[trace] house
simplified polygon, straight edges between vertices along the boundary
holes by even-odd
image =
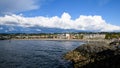
[[[57,35],[57,39],[71,39],[71,35],[67,33],[65,34],[59,34]]]
[[[69,34],[65,34],[66,38],[67,39],[71,39],[71,35]]]
[[[105,34],[84,34],[83,37],[83,39],[105,39]]]

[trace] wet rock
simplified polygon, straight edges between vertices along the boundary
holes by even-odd
[[[112,47],[108,44],[99,43],[97,44],[92,43],[88,44],[84,44],[78,47],[72,51],[71,51],[64,55],[64,57],[65,59],[70,61],[73,62],[74,68],[100,68],[104,66],[106,68],[115,68],[119,67],[120,68],[120,65],[117,65],[119,62],[116,64],[115,64],[117,60],[120,60],[120,50],[118,49],[114,49],[114,47]]]

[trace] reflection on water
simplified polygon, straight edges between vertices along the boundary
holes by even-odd
[[[50,41],[34,40],[13,40],[9,41],[7,40],[3,40],[5,41],[0,41],[0,68],[72,68],[71,64],[69,64],[71,63],[62,59],[63,54],[64,54],[69,51],[72,50],[81,44],[82,44],[82,42],[74,41]]]

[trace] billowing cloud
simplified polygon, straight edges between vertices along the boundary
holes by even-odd
[[[0,0],[0,14],[4,14],[13,13],[26,11],[36,9],[40,8],[38,7],[40,6],[36,5],[37,0]]]
[[[68,29],[82,30],[89,31],[120,31],[120,26],[113,25],[106,22],[102,17],[97,15],[93,16],[89,15],[91,16],[80,15],[80,17],[79,17],[74,20],[72,20],[70,14],[66,13],[64,13],[60,16],[62,17],[55,16],[51,17],[45,17],[41,16],[35,17],[26,17],[19,15],[5,15],[4,17],[0,17],[0,25],[9,26],[13,27],[15,26],[27,28],[34,27],[42,27],[53,28]],[[13,28],[9,30],[14,30]]]

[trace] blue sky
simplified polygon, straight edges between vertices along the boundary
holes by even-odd
[[[23,27],[26,31],[30,31],[32,27],[36,27],[38,31],[42,31],[41,27],[50,28],[70,29],[81,30],[90,31],[88,30],[95,31],[120,31],[120,25],[119,20],[120,16],[119,11],[120,13],[119,5],[120,7],[120,0],[22,0],[18,1],[14,0],[2,0],[4,1],[0,1],[0,10],[1,8],[0,15],[0,25],[1,23],[0,30],[1,30],[0,32],[10,32],[19,31],[21,30],[16,27],[18,27],[22,29]],[[30,20],[32,21],[29,21]],[[69,22],[71,23],[68,23]],[[4,28],[5,27],[7,28]],[[13,30],[10,30],[11,29]]]
[[[119,20],[120,16],[119,11],[120,13],[120,7],[119,9],[120,4],[120,0],[53,0],[49,1],[51,0],[46,1],[48,0],[44,1],[40,8],[36,10],[25,12],[24,11],[25,16],[61,16],[61,14],[65,12],[69,13],[72,17],[72,19],[74,19],[80,16],[81,15],[99,15],[103,17],[104,19],[110,23],[117,25],[120,25]]]

